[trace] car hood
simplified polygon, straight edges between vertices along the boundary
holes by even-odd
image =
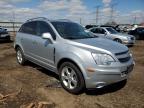
[[[105,50],[111,53],[118,53],[123,52],[128,50],[128,48],[126,46],[119,43],[115,42],[111,40],[99,38],[90,38],[88,39],[84,39],[72,40],[75,42],[80,43],[80,46],[83,47],[87,48],[88,49],[92,49],[101,50],[105,51]],[[78,43],[77,45],[79,45]]]

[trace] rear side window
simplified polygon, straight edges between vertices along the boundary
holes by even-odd
[[[98,28],[94,28],[90,31],[94,33],[99,33],[99,29]]]
[[[42,36],[43,33],[45,33],[49,32],[52,36],[55,41],[56,37],[56,36],[52,29],[49,25],[49,24],[43,21],[37,21],[37,34],[38,36]]]
[[[21,29],[18,31],[20,32],[29,34],[36,35],[37,31],[36,33],[36,28],[37,24],[36,21],[32,21],[34,22],[30,22],[23,24],[25,25],[22,25]]]

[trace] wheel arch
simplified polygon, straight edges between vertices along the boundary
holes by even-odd
[[[118,39],[119,43],[123,43],[122,39],[118,38],[114,38],[113,41],[117,41]]]
[[[121,40],[118,38],[114,38],[113,40],[115,41],[116,40]]]
[[[14,48],[16,51],[18,47],[19,48],[24,52],[23,47],[18,44],[17,43],[14,47]]]
[[[81,65],[77,65],[80,64],[72,59],[68,58],[62,58],[62,60],[61,58],[57,64],[57,68],[59,71],[60,66],[65,62],[70,62],[74,64],[80,71],[83,77],[84,81],[84,82],[86,85],[85,80],[85,74],[84,73]]]
[[[18,45],[15,45],[14,49],[17,50],[17,48],[22,48]]]
[[[77,66],[80,70],[81,70],[79,66],[78,66],[76,62],[73,62],[75,61],[69,58],[63,58],[60,60],[59,61],[57,64],[57,69],[59,69],[62,63],[66,62],[70,62]]]

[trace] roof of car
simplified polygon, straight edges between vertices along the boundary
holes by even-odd
[[[71,20],[67,19],[63,19],[51,20],[47,18],[43,17],[38,17],[30,19],[29,18],[26,22],[36,21],[40,20],[44,21],[57,22],[71,22]]]
[[[112,28],[110,27],[104,27],[98,26],[100,27],[92,27],[95,28]],[[91,27],[90,29],[92,29]]]

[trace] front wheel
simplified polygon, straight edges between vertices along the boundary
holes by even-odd
[[[83,76],[81,72],[77,66],[72,63],[68,62],[64,62],[60,67],[59,71],[60,75],[60,77],[61,85],[62,85],[64,89],[73,94],[78,94],[83,90],[84,90],[85,85]]]
[[[113,40],[119,43],[122,43],[122,40],[120,39],[115,39]]]

